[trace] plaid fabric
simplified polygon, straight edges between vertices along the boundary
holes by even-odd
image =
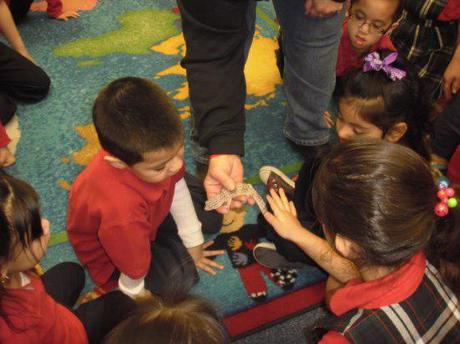
[[[359,309],[351,311],[340,317],[330,316],[321,321],[321,325],[317,326],[318,334],[332,330],[343,334],[350,343],[370,343],[374,344],[387,343],[460,343],[460,312],[457,298],[441,280],[438,271],[427,262],[424,278],[415,293],[403,302],[373,310]]]
[[[444,72],[453,56],[457,41],[457,22],[444,22],[436,20],[444,8],[448,0],[404,0],[404,9],[400,24],[393,32],[390,37],[400,55],[406,58],[414,67],[418,75],[424,82],[428,91],[433,98],[437,98],[441,95],[442,89],[442,80]]]

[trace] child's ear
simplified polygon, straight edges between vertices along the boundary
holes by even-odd
[[[110,165],[115,168],[119,169],[123,169],[128,167],[128,165],[119,159],[115,157],[108,155],[104,157],[104,161],[105,161]]]
[[[359,255],[358,250],[359,252],[359,247],[352,241],[344,237],[339,234],[336,234],[335,237],[334,242],[336,250],[344,257],[351,260],[358,258]]]
[[[394,143],[398,142],[405,134],[406,133],[408,128],[407,123],[403,122],[398,122],[388,131],[384,138],[385,140],[389,142]]]

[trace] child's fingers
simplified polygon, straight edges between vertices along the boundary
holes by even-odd
[[[214,244],[214,240],[209,240],[209,241],[204,243],[203,246],[203,250],[205,250],[205,249],[213,244]]]
[[[203,255],[206,257],[222,255],[226,252],[223,250],[205,250],[204,252],[203,250]]]
[[[279,212],[279,208],[275,201],[273,199],[270,195],[267,195],[266,197],[269,204],[271,208],[274,215],[275,215],[276,217]]]
[[[203,258],[202,261],[202,263],[208,266],[216,268],[222,270],[224,269],[224,267],[223,265],[216,262],[212,260],[205,258]]]
[[[291,209],[291,214],[293,214],[296,218],[297,216],[297,212],[294,204],[291,200],[289,203],[290,211]]]
[[[273,214],[268,211],[266,211],[263,215],[264,217],[267,221],[272,227],[275,227],[276,218]]]
[[[281,200],[281,199],[277,193],[274,189],[271,189],[270,192],[270,194],[273,200],[277,205],[278,209],[280,209],[280,210],[284,209],[283,204]]]
[[[285,210],[289,210],[290,208],[289,204],[289,200],[288,200],[284,190],[283,188],[280,188],[279,191],[281,201],[282,201],[284,211]]]
[[[197,265],[197,269],[198,268],[206,272],[211,275],[215,276],[216,274],[216,273],[213,269],[206,265],[202,263],[198,263]]]

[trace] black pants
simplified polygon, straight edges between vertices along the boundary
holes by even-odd
[[[118,291],[114,291],[106,294],[97,299],[83,304],[77,308],[74,312],[83,324],[87,333],[90,343],[100,343],[104,336],[114,327],[120,322],[127,318],[136,308],[135,302],[129,297]],[[85,284],[85,276],[83,268],[78,264],[70,262],[65,262],[57,265],[46,272],[41,278],[48,294],[57,302],[68,307],[70,310],[74,306]]]
[[[16,23],[18,23],[24,19],[29,11],[33,0],[11,0],[9,4],[10,11],[15,22]]]
[[[16,112],[16,101],[29,102],[36,102],[42,100],[48,93],[50,85],[50,80],[47,74],[41,68],[37,66],[17,52],[6,45],[0,42],[0,120],[2,124],[6,124]]]
[[[432,143],[433,153],[449,161],[457,146],[460,142],[460,95],[456,95],[450,102],[441,114],[436,119],[434,125],[434,130]]]
[[[194,284],[199,280],[196,268],[194,262],[182,242],[178,234],[177,227],[173,218],[170,213],[159,227],[156,240],[151,244],[151,265],[148,273],[145,279],[145,287],[153,293],[165,296],[185,295]],[[185,179],[190,191],[197,215],[202,224],[202,229],[204,233],[218,233],[222,224],[222,215],[215,212],[210,212],[204,211],[204,205],[206,196],[202,186],[198,179],[190,174],[186,174]]]

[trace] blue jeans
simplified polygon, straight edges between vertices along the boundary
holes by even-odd
[[[344,17],[345,10],[340,13],[328,18],[312,18],[305,15],[304,0],[272,0],[281,26],[284,57],[284,88],[287,101],[286,116],[283,131],[285,136],[296,144],[307,146],[315,146],[324,144],[329,141],[329,131],[323,118],[323,112],[327,110],[335,85],[335,72],[338,47],[341,35],[341,28]]]
[[[208,154],[244,154],[244,141],[245,121],[244,106],[246,95],[246,86],[244,78],[244,66],[254,31],[255,19],[255,2],[251,0],[178,0],[182,18],[182,26],[187,49],[182,65],[186,70],[189,84],[192,115],[192,153],[197,161],[206,163]],[[306,17],[304,7],[304,0],[273,0],[283,33],[283,49],[285,56],[285,90],[288,103],[284,132],[288,138],[298,144],[312,146],[324,144],[329,141],[329,132],[323,117],[323,112],[327,109],[335,84],[335,68],[344,12],[325,19]]]

